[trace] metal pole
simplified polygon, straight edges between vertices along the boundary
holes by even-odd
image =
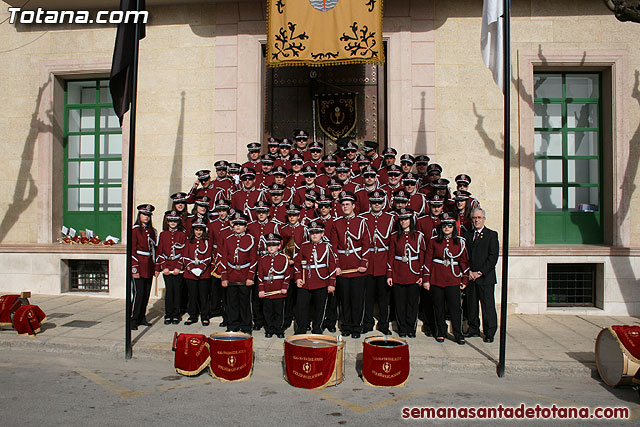
[[[507,304],[508,280],[509,225],[510,211],[510,156],[511,152],[510,135],[510,91],[511,69],[510,28],[510,12],[511,0],[504,0],[503,39],[504,68],[503,77],[504,107],[504,181],[503,198],[502,267],[501,305],[500,326],[500,339],[499,362],[497,368],[497,375],[502,378],[505,372],[506,344]]]
[[[138,63],[139,49],[140,22],[136,22],[134,55],[132,64],[133,70],[131,107],[129,112],[130,116],[129,137],[128,170],[127,210],[126,255],[126,289],[125,332],[125,359],[132,359],[132,353],[131,324],[132,306],[131,296],[132,290],[132,280],[131,267],[132,247],[131,245],[132,237],[134,186],[135,135],[136,133],[136,114],[137,92]],[[137,0],[136,10],[140,12],[140,0]]]

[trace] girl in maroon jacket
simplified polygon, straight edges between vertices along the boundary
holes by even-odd
[[[133,296],[131,330],[137,330],[137,325],[152,326],[146,319],[146,311],[149,299],[154,273],[156,276],[154,262],[155,258],[156,236],[156,231],[153,227],[151,217],[152,213],[155,209],[153,205],[148,204],[138,205],[138,217],[132,229],[132,275],[134,283]]]
[[[164,324],[179,324],[180,317],[182,286],[183,281],[182,260],[182,254],[187,238],[181,223],[181,217],[180,212],[173,210],[165,212],[165,218],[163,226],[163,230],[160,234],[158,244],[156,260],[156,272],[162,272],[165,284],[166,291],[165,300],[165,313]]]
[[[334,294],[337,264],[335,255],[330,244],[323,239],[325,227],[321,221],[313,221],[308,225],[309,241],[304,242],[295,257],[295,277],[298,290],[296,305],[296,323],[295,334],[305,334],[309,323],[309,313],[312,313],[312,333],[317,334],[322,333],[322,324],[326,309],[328,293]],[[311,312],[311,304],[313,304],[313,311]]]
[[[415,229],[414,211],[407,208],[401,208],[397,213],[396,231],[391,235],[387,263],[387,284],[392,287],[395,303],[399,337],[407,336],[412,338],[416,336],[416,328],[420,294],[420,289],[423,279],[424,254],[426,249],[426,245],[423,234]]]
[[[211,278],[212,249],[207,234],[207,225],[203,219],[199,218],[191,222],[192,230],[183,250],[182,263],[184,276],[188,289],[188,309],[189,317],[184,325],[190,325],[197,322],[199,315],[203,326],[208,326],[210,317],[208,300],[210,292]]]
[[[291,269],[288,257],[280,251],[281,248],[282,238],[279,234],[273,233],[269,233],[264,236],[266,247],[266,254],[261,257],[258,263],[258,295],[263,301],[263,309],[265,329],[265,337],[270,339],[274,334],[279,338],[284,338],[284,305],[288,287],[291,276]]]
[[[462,314],[460,298],[461,290],[465,288],[468,282],[468,260],[465,245],[465,239],[458,236],[456,228],[456,218],[450,214],[444,212],[441,216],[441,223],[437,230],[437,235],[430,240],[425,257],[424,287],[431,291],[436,321],[436,329],[435,337],[438,342],[443,342],[447,334],[447,328],[444,311],[445,299],[450,312],[454,338],[458,344],[464,345],[465,341],[462,332]]]

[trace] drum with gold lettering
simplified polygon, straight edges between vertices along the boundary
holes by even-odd
[[[252,336],[244,333],[234,332],[221,332],[210,335],[208,340],[211,354],[210,372],[212,377],[224,382],[241,381],[249,379],[252,373],[253,359],[253,340]]]
[[[284,343],[286,379],[292,386],[309,389],[319,389],[340,384],[344,379],[343,355],[345,342],[333,336],[310,334],[301,334],[288,337]]]
[[[602,329],[597,336],[595,347],[596,363],[599,374],[603,381],[608,385],[612,387],[623,385],[629,385],[633,384],[634,375],[638,375],[640,371],[640,326],[620,325],[615,325],[608,328]]]
[[[196,376],[210,364],[210,349],[205,335],[201,334],[179,334],[175,331],[172,348],[175,353],[174,367],[177,373],[187,376]]]
[[[366,338],[363,343],[363,358],[362,373],[365,384],[377,387],[395,387],[404,386],[408,380],[410,371],[410,363],[409,346],[405,340],[389,337],[378,336]]]

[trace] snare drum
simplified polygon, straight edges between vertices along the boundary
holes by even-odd
[[[344,379],[343,353],[345,342],[332,336],[311,334],[302,334],[288,337],[284,343],[286,379],[292,386],[309,389],[318,389],[340,384]]]
[[[636,375],[640,369],[640,362],[623,343],[626,341],[628,346],[631,342],[637,342],[636,347],[640,346],[640,327],[635,330],[627,326],[613,326],[610,328],[602,329],[597,337],[595,347],[596,363],[599,375],[607,385],[613,387],[632,384],[634,375]],[[626,338],[620,337],[619,333],[625,333]],[[616,328],[625,328],[624,331]],[[633,341],[636,335],[636,341]]]
[[[252,336],[244,333],[234,332],[223,332],[211,334],[208,339],[211,355],[210,372],[212,377],[224,382],[244,381],[250,378],[253,364],[253,340]]]
[[[378,336],[366,338],[363,343],[363,359],[362,374],[365,383],[372,386],[381,387],[395,387],[404,386],[409,379],[410,365],[409,346],[405,340],[389,337]]]

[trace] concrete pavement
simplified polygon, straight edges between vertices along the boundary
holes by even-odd
[[[507,361],[507,372],[559,375],[590,375],[595,369],[594,345],[597,334],[601,328],[616,324],[640,324],[640,318],[618,316],[548,315],[514,315],[508,316]],[[13,330],[0,330],[0,347],[83,354],[100,354],[107,352],[124,356],[124,301],[120,299],[96,298],[71,295],[35,295],[29,300],[43,309],[48,317],[39,335],[35,337],[17,336]],[[499,352],[499,339],[491,344],[484,343],[481,338],[469,338],[465,347],[448,340],[441,345],[432,338],[419,333],[417,338],[409,339],[412,367],[428,370],[459,372],[495,371]],[[224,331],[218,325],[220,318],[214,318],[208,327],[198,325],[163,325],[163,299],[152,299],[148,316],[153,325],[132,332],[134,358],[148,358],[173,360],[171,345],[174,332],[208,334]],[[265,338],[263,331],[254,332],[255,364],[268,363],[281,363],[283,355],[283,339]],[[355,363],[362,350],[362,339],[346,338],[345,363]],[[380,335],[375,331],[362,336]],[[291,327],[286,335],[293,334]]]

